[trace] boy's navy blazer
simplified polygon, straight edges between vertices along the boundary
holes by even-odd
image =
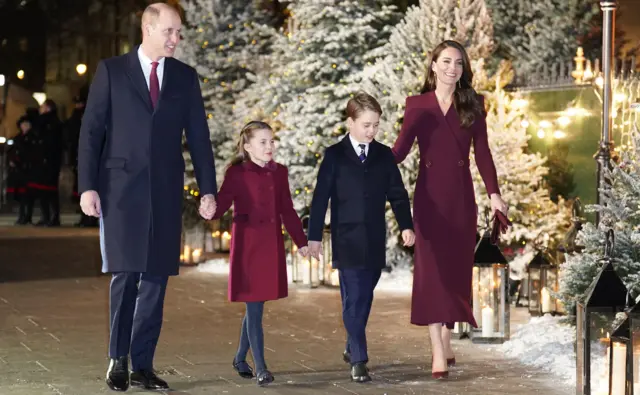
[[[370,143],[367,159],[362,163],[355,151],[347,134],[341,141],[327,148],[319,170],[311,207],[308,235],[310,241],[321,241],[325,216],[329,200],[331,201],[331,221],[332,259],[334,268],[357,267],[384,268],[386,264],[386,243],[387,227],[385,215],[387,200],[390,204],[401,230],[413,229],[409,197],[393,154],[390,148],[374,140]]]

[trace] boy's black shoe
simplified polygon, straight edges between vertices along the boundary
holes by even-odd
[[[372,380],[369,374],[365,363],[360,362],[353,365],[351,369],[351,380],[355,382],[364,383]]]
[[[349,352],[348,351],[344,351],[342,356],[345,363],[350,364],[351,356]]]

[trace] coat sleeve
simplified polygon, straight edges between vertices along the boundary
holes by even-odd
[[[81,125],[78,150],[78,193],[81,194],[86,191],[91,190],[97,191],[99,181],[99,165],[105,140],[108,121],[108,117],[110,112],[110,83],[109,72],[104,61],[99,61],[96,72],[91,85]]]
[[[487,192],[490,197],[493,193],[500,194],[498,183],[497,174],[495,166],[489,146],[488,139],[486,117],[484,115],[476,120],[479,122],[476,128],[473,140],[474,144],[474,153],[477,166],[484,183]],[[484,110],[484,97],[480,96],[479,99],[482,107]]]
[[[334,184],[334,173],[335,160],[333,156],[333,152],[330,148],[325,151],[325,155],[318,172],[316,184],[313,195],[311,206],[309,222],[308,237],[309,241],[322,241],[324,222],[325,217]]]
[[[390,170],[390,176],[387,193],[387,197],[397,221],[401,231],[413,228],[412,216],[410,206],[410,201],[408,193],[404,185],[398,166],[394,161],[392,154],[389,162]]]
[[[216,211],[212,219],[220,219],[230,208],[235,199],[236,193],[236,179],[238,175],[236,169],[232,166],[227,170],[221,187],[217,194],[216,204]]]
[[[194,167],[197,182],[201,195],[215,194],[217,187],[214,156],[210,136],[209,128],[207,123],[204,105],[198,78],[196,71],[192,69],[192,73],[191,89],[188,98],[190,102],[186,130],[187,143]]]
[[[412,111],[409,98],[407,98],[406,101],[402,127],[397,139],[392,149],[397,163],[402,162],[406,157],[410,151],[416,138],[417,122],[415,118],[415,111]]]
[[[283,187],[280,193],[280,205],[282,209],[281,216],[286,229],[298,248],[302,248],[308,244],[301,221],[294,207],[290,191],[290,186],[288,180],[288,170],[285,166],[282,173],[283,181]]]

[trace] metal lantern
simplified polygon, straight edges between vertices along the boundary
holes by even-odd
[[[292,281],[295,283],[300,283],[311,288],[316,288],[321,284],[323,272],[322,271],[320,262],[316,259],[309,256],[303,258],[298,252],[298,250],[294,243],[292,243],[291,251],[292,271]],[[304,230],[307,231],[308,229],[309,216],[307,215],[301,218]]]
[[[540,316],[548,313],[555,315],[559,310],[557,304],[556,298],[553,297],[553,293],[558,291],[558,267],[553,263],[552,259],[546,251],[539,250],[528,265],[528,269],[529,311],[532,316]]]
[[[616,325],[611,335],[606,352],[605,366],[608,373],[607,381],[599,387],[605,387],[603,393],[610,395],[633,395],[640,392],[640,305],[636,304],[634,307],[626,311],[624,318],[621,322]]]
[[[618,313],[623,312],[627,303],[628,291],[614,269],[612,255],[614,244],[613,230],[608,230],[604,252],[604,258],[600,260],[601,268],[598,274],[585,293],[585,298],[577,302],[576,311],[576,389],[578,395],[589,395],[608,390],[608,381],[607,372],[598,371],[597,366],[592,364],[592,358],[597,354],[603,355],[606,349],[603,344],[609,344],[609,335],[614,321]]]
[[[455,324],[454,322],[454,327],[451,331],[451,337],[455,339],[459,339],[470,338],[470,335],[472,331],[472,328],[470,324],[465,322],[456,322]]]
[[[204,254],[206,246],[206,241],[208,233],[204,224],[200,223],[196,225],[188,228],[183,228],[181,237],[182,241],[181,250],[180,261],[182,265],[196,265],[202,262],[204,258]]]
[[[323,232],[323,239],[322,243],[323,255],[322,260],[323,284],[330,287],[339,287],[339,276],[338,269],[334,269],[332,265],[333,260],[332,257],[331,232],[330,226],[326,226]]]
[[[490,242],[490,232],[485,232],[476,245],[475,251],[472,284],[472,294],[473,314],[479,328],[472,332],[472,343],[501,343],[509,339],[510,333],[510,317],[508,295],[508,267],[506,259],[498,247]]]

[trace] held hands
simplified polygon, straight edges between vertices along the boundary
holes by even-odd
[[[493,193],[490,198],[491,209],[492,215],[496,213],[494,212],[497,210],[501,212],[506,216],[508,213],[508,205],[507,205],[499,194]]]
[[[199,213],[203,218],[207,220],[211,220],[215,214],[217,206],[216,203],[215,198],[213,194],[208,194],[201,197],[200,203]]]
[[[83,192],[80,198],[80,205],[82,210],[85,215],[100,218],[101,214],[101,207],[100,200],[99,196],[97,192],[93,190],[89,190],[84,192]]]
[[[415,243],[415,235],[412,229],[405,229],[402,233],[403,245],[407,247],[413,246]]]
[[[307,246],[305,246],[298,249],[298,253],[303,257],[307,257],[309,254],[309,250]]]
[[[322,252],[322,243],[319,241],[309,241],[308,244],[308,254],[312,257],[316,259],[320,260],[320,256]]]

